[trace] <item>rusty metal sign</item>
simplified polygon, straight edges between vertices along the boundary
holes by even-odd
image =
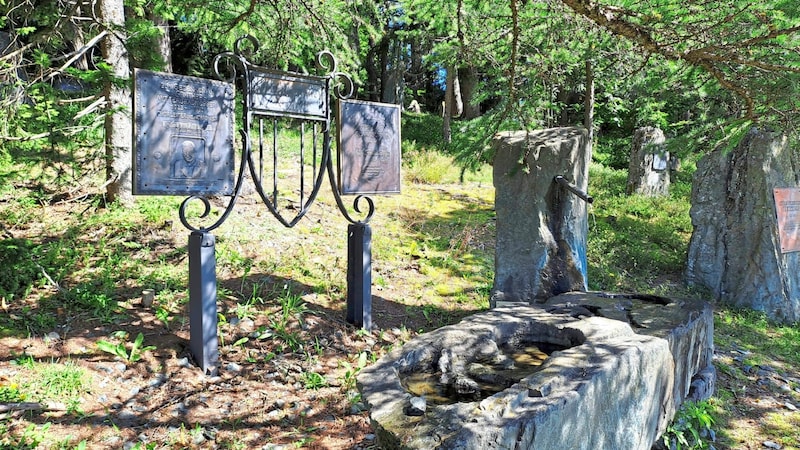
[[[234,88],[230,83],[193,77],[136,69],[134,75],[134,122],[133,193],[139,195],[232,195],[234,188],[234,157],[233,138],[234,116]]]
[[[800,188],[774,188],[774,195],[777,217],[781,251],[782,253],[795,252],[800,251]]]
[[[259,114],[289,116],[308,118],[326,119],[328,114],[327,107],[327,82],[326,78],[305,75],[252,70],[249,74],[249,90],[251,111]]]
[[[400,192],[401,173],[400,118],[401,113],[399,105],[351,100],[340,100],[338,115],[338,150],[340,193],[345,194],[394,194]]]

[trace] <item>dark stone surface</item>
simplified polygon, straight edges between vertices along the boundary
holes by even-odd
[[[585,290],[587,285],[586,238],[588,227],[586,202],[553,181],[559,175],[585,193],[588,182],[588,165],[591,159],[591,143],[584,128],[550,128],[533,132],[518,131],[498,134],[494,141],[495,157],[493,162],[497,235],[495,265],[495,277],[491,300],[491,306],[501,306],[510,302],[534,303],[564,292]]]
[[[789,323],[800,321],[800,252],[781,253],[773,192],[773,188],[800,186],[800,153],[789,145],[788,139],[783,135],[751,129],[735,149],[718,148],[701,159],[694,177],[690,215],[694,227],[689,247],[686,276],[688,284],[707,288],[719,300],[732,305],[765,312],[771,319]]]
[[[670,178],[670,156],[666,149],[666,139],[662,130],[654,127],[643,127],[635,130],[632,141],[626,192],[630,194],[635,193],[647,196],[664,196],[669,194]]]

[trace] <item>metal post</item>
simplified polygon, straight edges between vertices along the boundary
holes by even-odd
[[[371,228],[367,223],[359,223],[348,224],[347,306],[346,317],[347,322],[368,330],[372,328],[371,309]]]
[[[217,292],[215,246],[215,235],[202,230],[191,232],[188,245],[189,267],[189,297],[190,333],[190,349],[195,360],[205,374],[216,375],[219,356],[218,347],[217,320]]]

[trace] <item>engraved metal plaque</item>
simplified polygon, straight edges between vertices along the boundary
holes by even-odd
[[[134,128],[133,193],[139,195],[232,195],[234,187],[234,157],[233,138],[234,116],[234,89],[232,84],[214,80],[136,69],[134,73]]]
[[[663,171],[667,169],[669,164],[670,157],[669,152],[663,151],[657,151],[653,153],[652,170],[657,171]]]
[[[341,194],[394,194],[400,192],[401,173],[400,120],[401,111],[399,105],[350,100],[339,101],[338,142],[339,181]]]
[[[783,253],[800,251],[800,188],[774,188],[774,195],[777,217],[781,251]]]
[[[323,120],[327,118],[327,106],[326,79],[319,77],[260,71],[250,71],[250,105],[252,111],[256,113],[299,117]]]

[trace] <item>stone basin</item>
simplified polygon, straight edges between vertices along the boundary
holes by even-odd
[[[537,305],[508,305],[474,315],[455,324],[418,336],[361,371],[358,380],[381,449],[650,449],[674,416],[678,407],[689,394],[707,398],[713,388],[713,317],[711,307],[706,302],[620,294],[581,292],[559,295]],[[501,362],[504,357],[500,349],[532,342],[559,345],[537,369],[496,393],[483,398],[436,404],[406,390],[403,380],[411,374],[430,371],[447,383],[470,374],[468,368],[476,364]]]

